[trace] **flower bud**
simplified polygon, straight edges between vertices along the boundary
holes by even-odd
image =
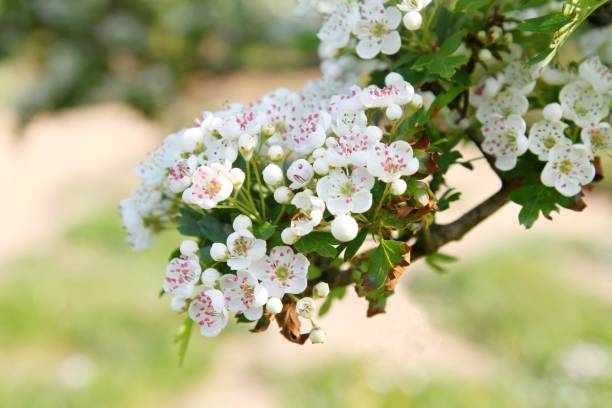
[[[326,339],[326,335],[322,328],[313,328],[310,333],[309,338],[312,344],[324,343]]]
[[[318,158],[314,161],[313,166],[313,168],[315,173],[321,176],[326,176],[329,172],[329,165],[326,159],[324,158]]]
[[[229,256],[229,254],[228,249],[226,245],[222,243],[213,243],[210,250],[210,254],[213,259],[213,260],[223,262],[227,260]]]
[[[191,240],[183,240],[180,245],[180,251],[182,255],[193,255],[197,252],[199,248],[197,243],[195,241]]]
[[[504,43],[508,45],[513,43],[513,34],[509,32],[506,32],[503,37],[503,39]]]
[[[252,222],[251,220],[248,216],[241,214],[234,219],[233,223],[233,227],[234,231],[243,230],[252,228]]]
[[[326,149],[322,147],[318,147],[320,148],[316,148],[312,153],[312,156],[316,159],[320,158],[324,158],[326,155]]]
[[[243,183],[245,179],[245,174],[243,170],[239,168],[232,168],[229,172],[229,178],[232,183],[235,187],[240,187]]]
[[[285,228],[281,233],[281,239],[283,243],[287,245],[291,245],[295,243],[299,238],[291,228]]]
[[[251,159],[254,151],[256,147],[256,139],[252,135],[244,133],[240,136],[238,144],[240,152],[246,161]]]
[[[494,58],[490,50],[484,48],[479,51],[478,56],[479,60],[484,63],[490,62]]]
[[[391,193],[396,196],[401,195],[406,191],[407,187],[407,183],[402,179],[395,179],[391,184]]]
[[[470,126],[470,120],[467,118],[463,118],[459,121],[458,125],[460,129],[465,130],[469,128]]]
[[[220,273],[217,269],[213,268],[207,268],[202,272],[201,279],[202,284],[206,287],[214,287],[215,282],[219,279],[220,275]]]
[[[182,132],[180,139],[180,144],[182,149],[187,152],[193,152],[199,143],[201,143],[203,139],[203,135],[200,128],[190,128]]]
[[[170,303],[170,306],[172,310],[178,313],[182,312],[184,309],[186,305],[186,300],[183,298],[179,296],[174,296],[176,297],[173,297]]]
[[[269,159],[274,162],[279,162],[283,160],[284,156],[284,152],[282,147],[278,145],[272,145],[268,150],[267,154]]]
[[[492,26],[489,30],[489,38],[490,38],[492,42],[497,42],[501,37],[503,33],[503,31],[501,27],[497,26]]]
[[[480,42],[485,43],[486,43],[487,39],[487,35],[486,35],[485,31],[481,30],[477,32],[477,37]]]
[[[270,163],[264,168],[263,173],[263,177],[266,184],[270,186],[276,186],[282,183],[284,178],[283,172],[281,168],[276,164]]]
[[[286,204],[290,202],[293,197],[293,193],[289,188],[285,186],[282,186],[277,188],[274,192],[274,198],[277,203],[282,204]]]
[[[402,109],[399,105],[395,104],[390,104],[387,108],[385,112],[386,115],[389,120],[396,120],[401,118],[403,113]]]
[[[562,109],[561,105],[557,103],[550,103],[545,106],[543,110],[543,116],[546,120],[555,122],[561,120],[563,112]]]
[[[279,313],[282,311],[283,305],[282,300],[277,297],[270,297],[266,303],[266,311],[270,313],[275,314]]]
[[[423,207],[427,206],[429,203],[430,198],[428,193],[424,191],[420,190],[416,193],[415,197],[418,203],[419,204]]]
[[[303,297],[297,301],[296,306],[297,314],[303,318],[310,319],[313,315],[316,309],[316,305],[314,301],[311,297]]]
[[[331,226],[331,230],[333,237],[342,242],[347,242],[353,240],[357,236],[358,232],[358,224],[354,218],[347,214],[348,215],[339,215],[332,221]]]
[[[423,106],[424,102],[423,97],[419,94],[415,93],[412,98],[410,102],[410,106],[415,109],[417,109]]]
[[[318,297],[324,298],[325,297],[329,294],[330,290],[329,285],[325,282],[320,282],[315,285],[313,289],[313,293]]]
[[[435,99],[435,95],[431,91],[427,91],[422,93],[423,105],[425,109],[429,109]]]
[[[412,31],[417,30],[421,27],[423,19],[422,18],[421,14],[417,11],[411,11],[407,13],[406,13],[403,18],[403,23],[407,30]]]

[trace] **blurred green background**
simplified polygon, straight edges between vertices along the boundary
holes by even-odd
[[[612,407],[612,185],[608,179],[585,198],[589,205],[583,213],[564,211],[551,222],[541,219],[532,231],[524,232],[516,220],[517,208],[511,204],[446,251],[460,258],[439,275],[420,262],[411,265],[385,315],[365,319],[365,303],[350,293],[320,321],[329,336],[326,345],[298,347],[281,339],[273,326],[267,333],[254,335],[234,324],[217,339],[193,337],[184,367],[179,367],[173,337],[181,320],[157,297],[168,255],[180,238],[168,232],[146,253],[134,253],[126,246],[115,203],[137,184],[129,169],[149,151],[167,130],[185,124],[203,108],[217,109],[225,100],[255,101],[263,92],[283,85],[296,89],[316,74],[316,21],[292,16],[293,1],[234,1],[0,0],[0,181],[5,192],[0,209],[0,407],[193,407],[222,405],[229,407]],[[497,188],[485,163],[476,162],[475,173],[455,168],[451,179],[463,193],[466,206],[477,203]],[[609,175],[611,159],[603,159]]]

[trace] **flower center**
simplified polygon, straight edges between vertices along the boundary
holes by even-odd
[[[246,256],[248,252],[248,251],[251,247],[251,241],[252,240],[247,237],[238,237],[234,242],[233,247],[233,251],[234,255],[239,256]]]
[[[376,37],[381,38],[386,34],[386,27],[383,23],[379,22],[372,24],[371,31],[372,35]]]
[[[212,179],[204,183],[203,189],[208,196],[213,197],[217,195],[220,191],[222,187],[220,182],[215,178]]]
[[[281,265],[276,268],[276,272],[277,278],[281,281],[286,281],[289,275],[289,270],[286,266],[282,265]]]
[[[595,150],[599,150],[603,148],[604,146],[604,133],[600,130],[596,130],[591,133],[591,143],[593,147]]]
[[[559,171],[564,174],[567,174],[571,172],[573,166],[571,161],[569,159],[565,159],[559,162]]]
[[[340,187],[339,191],[342,196],[351,196],[353,192],[353,185],[351,181],[346,181],[348,182],[344,182]]]
[[[556,145],[556,139],[552,136],[547,136],[543,141],[543,143],[546,149],[550,149]]]
[[[506,140],[508,144],[512,146],[516,146],[517,142],[517,134],[514,130],[510,130],[510,131],[506,133]]]

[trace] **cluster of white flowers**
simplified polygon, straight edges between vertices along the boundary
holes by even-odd
[[[495,77],[486,77],[471,92],[471,103],[477,107],[476,117],[482,123],[483,151],[495,157],[495,166],[504,172],[515,168],[518,158],[529,150],[546,163],[541,175],[543,185],[556,188],[564,196],[573,196],[579,193],[582,186],[591,182],[595,176],[595,168],[592,162],[595,154],[603,153],[612,148],[612,129],[606,119],[610,114],[609,106],[612,95],[612,71],[596,56],[588,58],[581,63],[576,74],[557,68],[547,68],[541,74],[518,62],[510,63]],[[559,94],[559,102],[546,105],[542,113],[543,119],[532,124],[528,133],[526,123],[523,117],[529,109],[528,97],[533,91],[538,77],[548,84],[562,87]],[[580,140],[572,140],[568,133],[568,121],[581,129]]]

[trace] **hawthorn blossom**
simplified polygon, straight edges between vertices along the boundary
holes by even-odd
[[[356,168],[350,175],[341,169],[332,169],[328,175],[320,179],[317,184],[317,194],[321,199],[325,201],[327,209],[334,215],[350,213],[363,213],[369,210],[372,205],[372,195],[370,191],[374,185],[374,179],[365,168]]]
[[[148,159],[136,166],[134,170],[135,175],[140,179],[145,187],[153,188],[158,186],[162,183],[166,176],[167,170],[172,167],[176,161],[180,159],[183,151],[181,141],[181,131],[170,135],[165,138],[161,146],[157,147],[150,155]]]
[[[195,172],[192,178],[192,185],[183,192],[183,200],[189,203],[197,205],[204,209],[209,209],[213,208],[220,202],[228,198],[231,194],[233,190],[233,185],[225,168],[217,162],[209,166],[201,166]]]
[[[287,139],[286,146],[293,151],[305,155],[310,153],[315,149],[323,145],[325,141],[327,131],[331,123],[331,118],[329,114],[323,111],[313,113],[305,114],[292,121],[288,126],[289,131]]]
[[[342,3],[337,5],[333,12],[327,17],[317,35],[321,42],[327,45],[338,49],[345,47],[348,43],[355,24],[360,19],[359,6],[354,3]]]
[[[412,175],[418,171],[419,165],[418,159],[414,158],[412,149],[409,143],[402,141],[396,141],[388,145],[378,142],[372,146],[368,157],[367,168],[370,174],[384,182],[389,183],[404,176]]]
[[[244,229],[233,232],[227,237],[227,247],[229,255],[227,260],[227,264],[231,269],[236,270],[244,269],[248,268],[251,263],[260,259],[265,255],[266,249],[266,240],[258,239],[249,231]]]
[[[331,127],[333,131],[336,135],[344,135],[348,133],[362,131],[367,125],[367,117],[364,110],[357,110],[353,111],[349,110],[341,110],[334,114]]]
[[[181,255],[180,257],[171,259],[166,268],[166,277],[163,284],[163,289],[166,293],[183,298],[187,298],[191,296],[196,285],[200,278],[201,272],[201,268],[198,257],[196,256]]]
[[[295,93],[285,88],[281,88],[264,95],[260,100],[256,108],[265,114],[267,119],[267,126],[274,128],[273,134],[269,140],[284,146],[287,142],[288,138],[288,125],[294,121],[297,114],[297,108],[299,101],[299,96]]]
[[[270,254],[252,265],[249,269],[258,279],[262,281],[262,285],[266,288],[269,295],[275,297],[282,298],[284,294],[298,294],[306,290],[308,269],[310,264],[307,258],[303,255],[299,253],[294,253],[290,247],[286,246],[278,246],[271,249]]]
[[[514,88],[510,87],[498,93],[492,98],[482,101],[477,109],[476,116],[481,123],[485,123],[491,116],[504,116],[517,115],[522,116],[527,112],[529,105],[527,98],[524,95]]]
[[[138,251],[144,250],[150,247],[153,241],[153,232],[151,228],[145,225],[142,215],[138,211],[131,198],[126,198],[120,202],[120,213],[123,225],[126,232],[126,240],[133,250]]]
[[[607,66],[602,63],[599,57],[594,56],[587,59],[580,64],[578,71],[581,78],[590,83],[594,91],[601,94],[605,94],[612,90],[612,70]]]
[[[590,84],[584,81],[578,80],[564,86],[561,90],[559,96],[559,100],[562,107],[564,116],[582,127],[586,126],[592,123],[597,123],[608,115],[609,111],[609,98],[594,90]]]
[[[518,157],[526,152],[528,147],[528,140],[525,135],[526,127],[525,121],[518,115],[513,114],[507,117],[499,116],[490,117],[483,125],[482,132],[485,138],[482,144],[483,151],[495,157],[495,166],[499,169],[504,171],[509,170],[515,167]]]
[[[582,129],[581,136],[582,141],[586,146],[590,148],[593,153],[604,153],[612,148],[612,128],[609,123],[602,122],[597,124],[592,124]]]
[[[476,107],[479,107],[483,101],[486,101],[494,97],[500,90],[502,84],[497,79],[490,77],[485,77],[479,84],[474,87],[470,88],[469,99],[470,104]]]
[[[225,303],[225,299],[223,293],[216,289],[207,289],[199,291],[189,307],[188,313],[191,319],[199,325],[201,335],[208,337],[213,337],[219,334],[227,324],[228,320],[228,312]]]
[[[381,140],[382,136],[382,130],[375,126],[369,126],[363,131],[345,134],[337,138],[331,138],[327,143],[328,148],[325,156],[329,165],[336,167],[346,167],[350,165],[357,167],[366,166],[370,150],[373,146]]]
[[[241,314],[246,318],[253,321],[261,318],[263,311],[263,305],[265,305],[268,299],[268,292],[264,286],[258,282],[257,278],[250,272],[246,270],[239,270],[236,275],[228,274],[221,276],[220,281],[220,286],[225,298],[227,306],[229,309],[237,314]]]
[[[533,124],[529,132],[528,145],[529,150],[538,156],[539,160],[545,161],[548,160],[549,153],[552,148],[558,146],[568,146],[573,143],[564,135],[564,131],[567,126],[564,122],[558,121],[541,120]]]
[[[401,22],[402,14],[397,8],[392,6],[385,8],[382,0],[367,0],[360,6],[361,19],[355,24],[354,33],[358,39],[356,50],[358,56],[364,59],[371,59],[380,53],[391,55],[399,51],[401,44],[401,38],[399,34],[396,30]]]
[[[512,61],[504,68],[502,75],[503,80],[508,86],[512,87],[523,95],[529,95],[534,89],[536,84],[535,75],[527,64],[520,61]]]
[[[291,201],[291,204],[295,206],[299,211],[294,215],[291,221],[291,231],[297,236],[304,236],[308,234],[321,222],[325,208],[325,204],[322,199],[314,195],[312,191],[307,189],[296,194]]]
[[[198,160],[196,156],[191,156],[187,159],[182,159],[176,162],[174,166],[170,170],[167,177],[168,183],[168,188],[175,193],[181,193],[191,185],[192,177],[197,166]]]
[[[368,108],[377,107],[387,107],[395,105],[404,105],[410,102],[414,94],[414,88],[399,74],[392,72],[385,77],[385,87],[380,88],[375,85],[370,85],[362,91],[361,98],[362,103]]]
[[[314,176],[314,171],[312,165],[307,161],[303,159],[298,159],[292,163],[289,167],[287,171],[287,177],[292,183],[288,186],[292,189],[297,189],[301,188],[305,186],[311,181]]]
[[[541,181],[545,186],[554,187],[562,194],[569,197],[576,195],[581,191],[581,186],[588,184],[595,178],[595,168],[590,159],[591,153],[588,147],[581,144],[575,144],[571,146],[562,146],[554,147],[550,152],[548,161],[541,174]]]

